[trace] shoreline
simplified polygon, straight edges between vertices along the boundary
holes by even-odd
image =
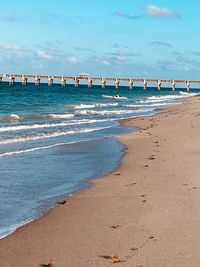
[[[122,136],[128,134],[130,133],[126,133],[123,133],[125,134],[115,135],[116,136],[102,138],[103,139],[111,139],[123,146],[123,151],[118,162],[117,167],[113,169],[106,174],[105,175],[101,175],[81,181],[80,184],[85,183],[83,184],[88,184],[84,186],[79,186],[78,184],[74,190],[74,191],[69,192],[60,196],[57,202],[54,202],[54,205],[48,207],[45,211],[39,212],[37,216],[29,219],[25,221],[21,224],[12,227],[15,230],[12,230],[8,233],[4,235],[0,236],[0,241],[5,238],[13,234],[17,231],[22,227],[25,227],[27,224],[32,223],[37,220],[46,215],[50,210],[55,208],[59,206],[58,202],[62,202],[63,200],[67,200],[67,201],[72,197],[78,194],[79,194],[85,190],[90,189],[93,185],[93,181],[98,180],[96,179],[101,179],[111,174],[118,169],[121,163],[121,162],[124,157],[126,152],[126,145],[120,142],[120,136]],[[128,120],[152,116],[166,112],[167,108],[167,107],[171,107],[167,105],[164,107],[160,108],[160,111],[152,115],[152,114],[148,115],[140,116],[133,118],[128,118],[122,119],[119,121],[119,125],[123,127],[129,127],[129,126],[125,126],[122,124]],[[134,130],[130,132],[131,133],[134,133],[140,130],[138,127],[130,126],[131,129],[132,127]],[[84,143],[96,141],[101,139],[96,139],[88,140],[84,141],[80,141],[80,143],[84,142]],[[175,103],[173,106],[176,105]]]
[[[107,144],[108,145],[113,142],[118,144],[117,145],[117,149],[119,154],[116,160],[114,165],[117,165],[117,167],[112,166],[108,172],[104,171],[105,174],[99,174],[96,176],[92,178],[86,178],[79,181],[76,185],[73,190],[65,193],[62,193],[62,195],[54,197],[52,203],[47,206],[47,205],[43,203],[43,207],[45,206],[46,208],[42,208],[42,210],[38,208],[38,212],[36,216],[35,217],[31,217],[22,223],[17,224],[10,227],[11,230],[3,236],[4,235],[0,236],[0,241],[5,238],[14,233],[19,229],[22,227],[24,227],[28,224],[33,222],[46,215],[50,210],[55,208],[59,206],[59,202],[64,200],[68,200],[75,195],[78,194],[87,189],[90,189],[92,185],[92,181],[97,179],[101,179],[101,177],[106,176],[112,173],[118,166],[124,155],[125,150],[124,149],[123,145],[119,143],[116,137],[114,135],[113,137],[109,136],[109,137],[93,139],[89,140],[80,141],[76,142],[76,144],[80,144],[87,143],[88,144],[97,142],[102,144],[102,142]],[[64,147],[66,145],[72,145],[70,144],[64,144],[63,142]],[[123,151],[119,151],[122,149],[123,147]]]
[[[120,258],[126,262],[117,265],[121,266],[127,266],[135,256],[146,239],[145,244],[149,244],[155,240],[152,233],[140,228],[133,220],[128,211],[130,212],[130,201],[133,206],[133,212],[137,218],[141,219],[147,211],[148,202],[145,194],[139,195],[140,203],[134,203],[138,196],[132,193],[132,188],[137,187],[137,183],[129,174],[124,173],[125,181],[121,179],[122,176],[121,171],[126,172],[127,159],[129,155],[130,146],[142,142],[141,137],[145,139],[151,139],[153,135],[150,131],[158,126],[155,121],[170,117],[170,113],[179,112],[187,106],[197,102],[193,97],[192,102],[188,102],[175,106],[168,106],[166,111],[154,115],[124,120],[122,125],[141,128],[138,131],[120,136],[118,139],[125,147],[125,153],[117,169],[108,175],[98,178],[92,179],[89,187],[69,198],[66,205],[59,205],[50,209],[44,216],[19,228],[12,234],[0,240],[0,254],[3,261],[2,266],[10,266],[15,263],[15,266],[38,266],[39,264],[51,262],[57,266],[68,263],[68,266],[108,266],[113,261],[104,258],[103,249],[107,247],[108,255],[119,254]],[[138,244],[129,249],[129,255],[123,256],[125,248],[121,248],[121,243],[124,238],[125,243],[129,243],[130,228],[132,229]],[[99,239],[94,236],[90,236],[90,232],[87,228],[90,225],[96,235],[97,227],[104,228],[99,231],[102,234],[106,233],[112,237],[111,241]],[[77,248],[77,239],[85,249],[85,242],[79,237],[85,234],[81,231],[87,227],[86,236],[91,238],[90,245],[87,249],[87,253],[80,250],[80,243]],[[52,244],[58,234],[61,243],[66,245],[69,255],[63,258],[66,253],[59,244],[53,245]],[[119,213],[119,207],[123,208],[123,205],[116,200],[119,200],[125,204],[126,219],[125,224]],[[106,230],[103,226],[104,220],[99,222],[100,218],[96,209],[98,207],[103,214],[105,212],[107,216],[103,216],[107,223]],[[96,242],[100,242],[101,252],[97,255],[96,249],[92,248],[92,244]],[[116,206],[117,212],[109,203],[104,212],[104,204],[108,203],[107,199]],[[9,254],[13,252],[13,245],[15,247],[20,245],[15,254],[11,259]],[[37,248],[37,252],[33,251],[27,254],[27,240],[29,248]],[[141,167],[137,169],[137,164],[144,164],[140,159],[134,167],[136,172],[140,172]],[[91,224],[86,227],[79,224],[85,220]],[[116,242],[115,237],[116,233],[121,237],[117,237],[120,246],[112,244]],[[83,204],[90,204],[90,208],[96,205],[95,210],[90,210]],[[83,218],[83,210],[88,212],[89,218]],[[66,233],[67,241],[62,237],[63,229]],[[63,221],[61,217],[70,218],[70,222]],[[40,251],[44,240],[47,247]],[[151,155],[152,159],[146,159],[154,164],[154,155]],[[149,164],[147,164],[141,168],[148,171]],[[71,231],[71,227],[77,231],[74,237]],[[150,149],[152,144],[147,144],[146,150]],[[135,144],[130,144],[130,139],[136,141]],[[57,228],[57,234],[51,231]],[[74,253],[78,247],[80,252]],[[88,252],[91,250],[92,260]],[[75,214],[76,218],[69,216]],[[116,225],[118,229],[111,228]],[[111,251],[111,246],[116,248]],[[5,250],[8,245],[9,251]],[[110,212],[112,216],[108,219]],[[73,256],[70,260],[72,254],[78,254]],[[76,241],[73,245],[73,238]],[[91,204],[91,199],[95,201]],[[16,262],[19,258],[20,263]],[[57,225],[57,216],[59,224]],[[23,255],[20,255],[23,249]],[[144,146],[141,150],[145,150]],[[109,192],[105,192],[106,188]],[[78,227],[78,231],[74,224]],[[98,256],[102,253],[102,257]],[[123,235],[119,232],[124,232]],[[145,155],[138,155],[142,157]],[[120,195],[118,198],[117,193]],[[65,213],[62,217],[63,212]]]

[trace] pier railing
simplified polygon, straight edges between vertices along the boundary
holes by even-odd
[[[0,74],[0,82],[4,81],[8,81],[9,85],[13,85],[16,79],[21,81],[22,84],[25,85],[30,81],[35,83],[36,86],[40,85],[41,82],[46,82],[49,86],[53,85],[55,81],[58,82],[63,86],[65,86],[69,83],[74,83],[74,87],[79,87],[80,82],[86,82],[89,88],[91,88],[94,82],[101,85],[102,88],[106,88],[107,83],[114,84],[116,89],[118,89],[122,83],[126,85],[132,90],[135,84],[141,84],[144,90],[148,89],[147,88],[148,84],[156,84],[159,91],[162,85],[166,85],[172,87],[172,90],[175,90],[177,84],[185,86],[188,92],[192,84],[200,84],[200,80],[184,80],[162,79],[154,79],[132,78],[115,78],[109,77],[105,78],[101,77],[91,77],[69,76],[51,76],[43,75],[11,74]]]

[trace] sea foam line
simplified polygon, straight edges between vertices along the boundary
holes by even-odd
[[[98,103],[94,104],[88,104],[72,105],[67,106],[70,107],[73,109],[86,109],[98,107],[100,108],[103,107],[110,107],[117,106],[120,104],[116,103]]]
[[[86,124],[90,124],[95,123],[107,121],[106,119],[94,120],[84,119],[82,120],[73,120],[59,123],[55,123],[39,124],[21,125],[14,126],[10,126],[0,127],[0,132],[15,131],[28,130],[44,128],[59,127],[74,125]]]
[[[75,111],[74,114],[75,116],[90,115],[110,115],[125,114],[129,114],[135,112],[131,110],[105,110],[101,111],[91,110],[77,110],[79,111]]]
[[[62,136],[72,134],[86,133],[90,132],[97,131],[109,128],[112,126],[105,126],[107,127],[104,127],[88,128],[75,131],[70,131],[56,132],[48,134],[42,134],[34,136],[27,137],[23,137],[7,139],[0,140],[0,145],[16,143],[23,142],[33,141],[50,138]]]
[[[129,98],[126,97],[114,95],[102,95],[102,97],[112,99],[122,100],[126,100]]]
[[[72,144],[76,143],[85,142],[89,140],[82,140],[80,141],[76,141],[61,143],[59,143],[51,145],[38,147],[30,148],[21,150],[17,150],[3,153],[0,153],[0,157],[5,157],[21,154],[35,151],[39,150],[43,150],[48,149],[59,146]]]

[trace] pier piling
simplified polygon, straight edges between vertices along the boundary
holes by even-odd
[[[115,81],[115,88],[118,89],[119,89],[119,86],[120,82],[117,78]]]
[[[143,85],[143,89],[146,90],[147,88],[147,82],[148,81],[144,80]]]
[[[175,91],[176,87],[176,83],[173,79],[172,84],[172,90]]]
[[[130,78],[129,83],[129,89],[133,89],[133,82]]]

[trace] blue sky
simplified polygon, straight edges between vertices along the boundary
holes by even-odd
[[[75,75],[81,72],[87,72],[95,76],[105,76],[155,78],[173,78],[200,79],[200,26],[199,19],[200,1],[168,0],[151,0],[147,1],[137,0],[48,0],[0,0],[1,9],[0,22],[1,27],[0,50],[0,59],[1,73],[15,73]]]

